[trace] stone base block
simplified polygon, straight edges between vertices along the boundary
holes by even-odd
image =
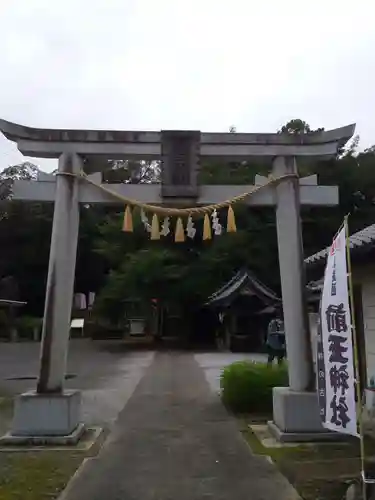
[[[20,437],[39,436],[43,437],[50,436],[69,436],[73,434],[79,426],[80,420],[81,392],[70,390],[59,394],[39,394],[34,391],[27,392],[21,395],[16,399],[14,415],[10,435]]]
[[[275,387],[273,390],[273,421],[268,423],[269,428],[272,434],[281,442],[291,442],[341,440],[346,437],[336,432],[327,431],[322,425],[320,418],[317,394],[314,392],[292,391],[288,388],[282,387]]]
[[[268,421],[267,425],[269,430],[271,434],[278,442],[282,444],[299,443],[322,442],[337,441],[342,441],[347,440],[347,436],[343,434],[332,432],[325,430],[321,432],[285,432],[280,429],[273,421]]]
[[[80,440],[86,430],[84,424],[80,423],[71,434],[62,436],[40,435],[14,435],[10,432],[0,437],[0,446],[8,447],[28,446],[26,447],[55,446],[59,447],[66,446],[75,446]]]

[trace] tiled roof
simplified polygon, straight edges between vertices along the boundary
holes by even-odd
[[[349,241],[350,249],[354,252],[364,249],[369,246],[375,246],[375,223],[357,232],[350,236]],[[325,260],[328,254],[330,246],[320,251],[305,259],[305,262],[307,266],[314,264],[320,263]]]
[[[19,307],[23,306],[27,304],[27,302],[19,301],[4,299],[0,299],[0,307],[2,306],[6,306]]]
[[[248,289],[260,298],[266,303],[273,303],[280,302],[280,298],[271,290],[262,283],[248,270],[241,270],[230,280],[222,287],[209,297],[206,305],[225,305],[229,303],[242,291]]]

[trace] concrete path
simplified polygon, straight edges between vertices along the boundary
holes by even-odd
[[[63,495],[64,500],[156,500],[263,500],[275,498],[279,500],[290,500],[298,498],[294,490],[274,466],[263,457],[254,456],[243,439],[234,420],[228,414],[207,382],[203,372],[191,354],[161,353],[156,356],[120,415],[113,431],[98,456],[85,462],[80,472],[72,481]]]
[[[106,427],[111,427],[154,358],[154,352],[144,351],[128,351],[118,342],[94,342],[88,339],[75,339],[70,341],[67,371],[72,377],[66,381],[65,387],[69,389],[80,389],[82,393],[82,419],[85,424]],[[39,366],[39,355],[40,347],[39,343],[1,343],[0,354],[0,389],[15,395],[26,391],[35,389]]]

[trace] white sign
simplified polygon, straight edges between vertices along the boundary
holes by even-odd
[[[320,306],[320,312],[317,351],[317,384],[321,419],[324,427],[337,432],[358,436],[355,394],[354,362],[352,336],[352,327],[349,303],[347,262],[346,249],[346,231],[345,225],[335,238],[330,249],[325,270],[324,283]]]
[[[83,328],[84,326],[84,319],[76,318],[78,319],[72,319],[71,324],[71,328]]]

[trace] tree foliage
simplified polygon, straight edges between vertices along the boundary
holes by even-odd
[[[111,167],[104,171],[103,182],[114,183],[139,184],[154,184],[160,182],[160,172],[161,174],[160,162],[156,161],[140,160],[142,161],[126,160],[118,160],[111,162]]]
[[[307,134],[322,132],[325,128],[319,128],[313,131],[308,123],[300,119],[292,119],[280,128],[279,132],[277,133],[294,135]]]

